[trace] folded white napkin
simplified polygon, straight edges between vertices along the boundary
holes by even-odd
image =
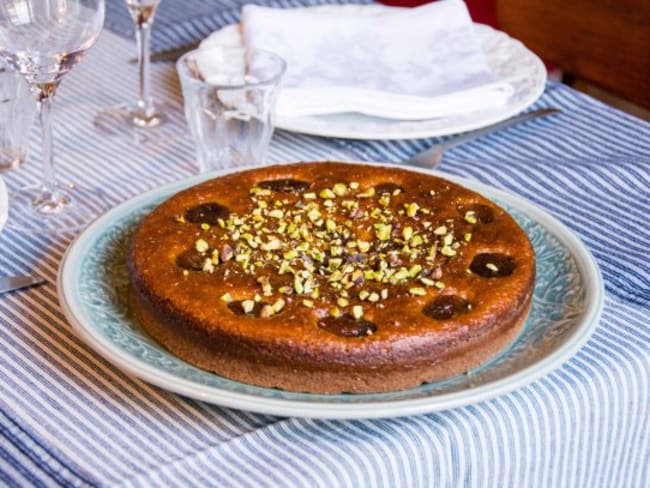
[[[246,47],[263,49],[277,53],[287,61],[288,68],[278,102],[278,114],[282,117],[352,112],[394,119],[416,120],[445,116],[499,106],[505,103],[512,92],[510,85],[496,78],[489,69],[465,5],[461,0],[444,0],[413,9],[375,8],[311,8],[277,9],[248,5],[243,8],[240,34]],[[235,43],[238,31],[231,29],[212,36],[205,42],[204,47]],[[213,62],[207,58],[198,67],[209,82]]]

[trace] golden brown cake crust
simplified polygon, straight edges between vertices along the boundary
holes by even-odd
[[[145,218],[133,237],[129,260],[134,310],[145,330],[174,354],[191,363],[233,379],[262,386],[321,393],[391,391],[453,376],[486,361],[513,340],[523,325],[531,305],[535,268],[534,252],[524,232],[504,210],[478,194],[442,179],[396,168],[328,162],[281,165],[241,172],[211,180],[173,196]],[[259,302],[246,314],[244,301],[254,305],[256,293]]]

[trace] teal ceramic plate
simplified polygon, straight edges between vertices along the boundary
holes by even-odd
[[[381,394],[357,394],[323,395],[288,392],[252,386],[230,380],[194,367],[168,353],[142,331],[129,311],[127,299],[128,279],[126,256],[130,236],[140,220],[158,204],[177,192],[206,179],[227,173],[223,171],[182,180],[138,196],[113,209],[89,226],[69,248],[62,262],[58,284],[61,304],[68,319],[78,334],[85,342],[117,367],[150,383],[185,396],[229,407],[274,415],[327,418],[359,418],[386,417],[426,413],[482,401],[527,385],[567,361],[587,340],[597,325],[603,305],[603,286],[601,276],[593,257],[577,237],[559,221],[526,201],[490,187],[457,177],[444,176],[484,195],[506,208],[526,231],[533,244],[537,259],[537,277],[532,310],[521,334],[511,346],[491,361],[467,373],[442,382],[426,384],[413,389]]]

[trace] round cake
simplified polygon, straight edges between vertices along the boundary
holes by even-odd
[[[134,234],[129,255],[132,307],[143,328],[170,352],[188,362],[231,379],[255,385],[312,393],[381,392],[403,389],[461,374],[493,357],[516,337],[527,317],[531,305],[535,274],[535,254],[525,233],[507,212],[483,196],[442,178],[392,167],[330,162],[317,162],[274,166],[238,172],[213,179],[176,194],[145,217]]]

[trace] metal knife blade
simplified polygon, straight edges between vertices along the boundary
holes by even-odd
[[[199,42],[191,44],[168,50],[161,51],[152,53],[150,56],[150,62],[158,62],[175,61],[179,58],[186,53],[199,47]],[[138,62],[137,58],[132,58],[129,62],[133,64]]]
[[[36,276],[16,276],[14,277],[0,277],[0,294],[13,291],[20,289],[38,285],[45,283],[46,280]]]
[[[561,110],[556,108],[543,108],[515,116],[495,124],[454,136],[447,140],[433,145],[410,158],[402,162],[412,166],[428,169],[435,169],[442,161],[444,152],[451,148],[484,136],[491,133],[534,119],[552,114],[561,113]]]

